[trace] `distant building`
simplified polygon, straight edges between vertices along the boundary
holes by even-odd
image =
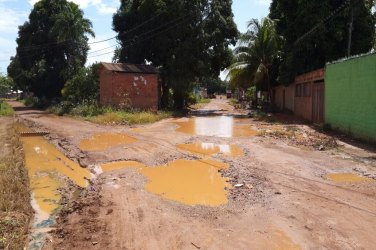
[[[158,94],[158,72],[155,67],[148,65],[142,65],[118,63],[101,63],[101,67],[99,68],[100,90],[100,103],[103,105],[107,105],[121,107],[125,107],[137,109],[152,110],[157,110],[159,101]]]

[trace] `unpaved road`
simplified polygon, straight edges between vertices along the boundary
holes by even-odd
[[[49,139],[69,157],[81,161],[83,165],[93,165],[122,160],[134,160],[149,166],[159,166],[177,159],[198,159],[197,155],[178,150],[175,145],[183,143],[202,142],[237,145],[245,152],[243,157],[231,157],[223,155],[214,155],[215,159],[228,163],[230,168],[222,171],[223,176],[229,177],[232,185],[244,183],[243,187],[230,189],[228,204],[217,207],[190,206],[166,199],[145,190],[145,177],[131,168],[101,174],[91,188],[83,191],[68,202],[60,215],[59,224],[52,242],[47,243],[44,249],[313,249],[376,249],[376,182],[334,182],[327,179],[326,175],[332,173],[351,173],[376,179],[376,154],[374,149],[364,149],[347,145],[334,149],[321,152],[311,148],[293,146],[284,140],[258,136],[229,138],[223,138],[185,134],[175,131],[178,126],[170,119],[149,125],[141,126],[136,129],[125,126],[103,126],[66,117],[60,117],[35,111],[16,111],[20,118],[40,130],[50,131]],[[81,152],[78,148],[81,140],[101,132],[123,132],[137,139],[135,143],[114,147],[105,151],[89,152]],[[248,119],[242,122],[257,131],[260,123]],[[206,109],[215,109],[216,105],[212,103]]]

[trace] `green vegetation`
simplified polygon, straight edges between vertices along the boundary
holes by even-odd
[[[102,124],[126,124],[130,125],[135,124],[141,124],[152,123],[170,117],[174,114],[172,112],[164,111],[155,112],[147,111],[130,110],[114,109],[116,108],[102,106],[95,103],[84,103],[74,106],[69,102],[61,102],[60,104],[50,107],[49,111],[54,113],[58,115],[70,115],[74,117],[80,118],[97,123]]]
[[[328,17],[343,4],[345,0],[338,1],[328,0],[317,1],[305,0],[295,0],[287,1],[273,0],[270,9],[270,18],[275,20],[277,28],[277,34],[283,38],[283,45],[281,51],[281,63],[279,70],[278,79],[280,83],[288,84],[293,80],[296,75],[324,67],[325,63],[345,57],[347,54],[349,33],[349,24],[353,13],[353,27],[351,49],[351,55],[355,55],[368,52],[372,49],[375,32],[375,24],[376,18],[372,14],[372,1],[366,0],[352,0],[348,2],[352,5],[347,5],[342,10],[326,23],[319,26],[317,30],[300,40],[299,39],[321,21]]]
[[[276,33],[274,22],[268,18],[263,18],[260,23],[256,18],[251,20],[248,25],[248,31],[240,37],[238,45],[234,51],[234,62],[228,69],[228,76],[231,85],[244,89],[248,89],[251,85],[256,86],[256,90],[265,90],[269,92],[269,97],[272,98],[271,80],[273,67],[273,63],[278,59],[279,39]]]
[[[13,89],[14,85],[13,79],[7,76],[5,76],[0,73],[0,98],[3,95],[7,94],[9,92]]]
[[[48,102],[57,97],[61,97],[61,91],[66,83],[75,75],[80,73],[86,62],[87,53],[89,49],[87,35],[94,36],[91,22],[83,17],[83,13],[76,4],[63,0],[43,0],[36,2],[29,16],[29,20],[19,27],[16,54],[11,60],[8,70],[8,75],[13,78],[17,88],[24,91],[30,91],[43,102]]]
[[[14,111],[8,104],[4,102],[0,99],[0,116],[10,116],[14,115]]]
[[[32,214],[32,209],[30,203],[30,196],[27,172],[25,168],[21,142],[20,143],[19,137],[14,128],[7,126],[0,126],[0,141],[1,145],[7,145],[4,150],[0,155],[0,240],[0,249],[23,249],[26,243],[26,239],[30,221]]]
[[[101,124],[129,124],[127,125],[142,124],[153,123],[158,121],[164,119],[168,118],[172,116],[172,112],[163,111],[156,113],[145,111],[138,112],[116,111],[111,111],[113,112],[108,112],[101,115],[92,117],[88,117],[87,119],[93,122]]]
[[[118,35],[121,46],[116,54],[118,62],[137,63],[143,63],[146,59],[159,69],[161,80],[161,102],[163,107],[168,107],[172,103],[175,108],[181,109],[184,105],[188,105],[187,99],[195,83],[202,82],[201,79],[209,77],[217,78],[222,70],[231,63],[232,54],[229,45],[235,45],[238,33],[233,17],[231,6],[232,0],[202,0],[194,1],[176,0],[172,1],[168,0],[146,0],[142,1],[121,1],[121,5],[113,20],[113,26]],[[146,22],[145,26],[140,24]]]
[[[99,64],[94,64],[87,68],[83,68],[79,70],[77,74],[72,77],[72,79],[68,80],[63,89],[62,90],[62,95],[64,100],[68,102],[75,103],[82,103],[96,101],[99,96],[99,79],[98,70]]]

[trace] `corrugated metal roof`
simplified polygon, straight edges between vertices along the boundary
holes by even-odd
[[[141,73],[154,74],[158,73],[158,70],[154,67],[150,65],[135,64],[119,63],[106,63],[102,62],[101,64],[105,67],[104,68],[110,71],[118,72],[135,73]]]

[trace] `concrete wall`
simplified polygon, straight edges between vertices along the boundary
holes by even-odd
[[[119,106],[127,106],[138,109],[157,110],[158,108],[158,74],[127,73],[121,72],[115,72],[104,69],[100,69],[100,103],[104,105]]]
[[[351,134],[357,137],[376,142],[376,54],[371,54],[356,58],[350,59],[345,61],[327,65],[325,78],[326,90],[325,100],[326,106],[325,119],[326,123],[330,124],[335,128]]]

